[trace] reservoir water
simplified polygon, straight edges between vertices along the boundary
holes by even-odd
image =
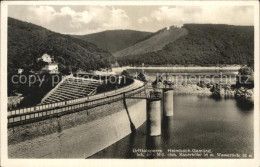
[[[174,117],[163,118],[162,132],[161,136],[153,137],[149,137],[146,132],[146,122],[133,133],[105,149],[88,158],[249,158],[253,157],[254,147],[254,114],[253,110],[254,106],[253,102],[247,101],[243,101],[231,98],[227,99],[223,98],[218,99],[206,96],[188,95],[174,95],[173,103],[174,103]],[[204,152],[198,155],[199,150]],[[160,154],[152,152],[152,151],[156,151]]]

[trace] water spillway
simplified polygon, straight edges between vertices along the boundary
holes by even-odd
[[[102,82],[98,80],[75,77],[72,76],[72,77],[65,78],[54,88],[42,99],[41,104],[48,104],[68,100],[80,98],[88,96],[90,96],[96,93],[97,92],[95,92],[97,88]]]

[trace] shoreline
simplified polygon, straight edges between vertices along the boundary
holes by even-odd
[[[173,86],[174,92],[174,94],[192,95],[209,96],[214,96],[213,92],[210,91],[210,88],[205,87],[203,88],[195,84],[186,84],[188,85],[183,85]],[[219,95],[221,97],[227,97],[244,99],[254,101],[254,93],[253,95],[254,90],[252,89],[246,89],[243,87],[239,88],[238,88],[227,90],[226,91],[222,88]]]
[[[212,95],[212,91],[211,93],[210,90],[207,88],[202,88],[198,86],[195,84],[186,84],[188,85],[183,85],[173,86],[174,92],[174,94],[188,94],[201,95],[205,95],[209,96]]]

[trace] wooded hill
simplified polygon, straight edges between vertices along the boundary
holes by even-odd
[[[202,66],[226,64],[245,64],[252,65],[254,61],[254,30],[253,26],[241,26],[205,24],[185,24],[182,28],[170,27],[170,29],[165,28],[154,33],[125,30],[106,31],[89,35],[73,37],[69,35],[65,35],[53,32],[45,28],[29,23],[10,18],[8,20],[8,72],[17,70],[17,68],[37,69],[37,60],[42,54],[47,53],[54,57],[58,63],[61,71],[66,71],[70,70],[74,71],[80,68],[84,70],[96,69],[109,67],[117,61],[111,53],[104,48],[111,50],[112,52],[130,45],[132,45],[122,50],[113,53],[116,57],[120,65],[140,65],[143,63],[153,65],[198,65]],[[102,49],[93,44],[85,40],[91,40],[102,47]]]
[[[95,44],[66,35],[60,34],[39,26],[12,18],[8,18],[8,72],[15,71],[19,68],[28,69],[37,69],[37,58],[39,58],[45,53],[54,56],[55,61],[59,63],[59,67],[60,71],[66,71],[70,70],[74,71],[81,67],[84,70],[93,70],[101,68],[110,67],[111,64],[115,62],[115,59],[111,53],[103,49],[98,48]]]
[[[163,49],[163,47],[169,43],[174,41],[181,37],[182,36],[187,35],[188,31],[184,28],[182,28],[170,27],[169,29],[165,28],[154,33],[150,35],[136,43],[134,45],[120,51],[114,53],[112,54],[116,57],[120,57],[129,55],[133,55],[145,53],[159,50]]]
[[[109,31],[105,31],[91,34],[83,35],[74,35],[72,36],[86,41],[91,42],[95,44],[99,47],[107,50],[111,52],[111,53],[114,52],[124,49],[132,45],[148,36],[154,33],[148,32],[139,31],[129,30],[107,30]]]
[[[217,24],[218,25],[210,24],[185,24],[181,29],[169,30],[165,29],[159,33],[157,33],[149,38],[142,41],[134,45],[116,53],[117,58],[120,65],[140,65],[143,63],[151,65],[169,65],[167,64],[176,65],[174,64],[183,65],[198,65],[202,66],[232,64],[245,64],[252,65],[254,61],[254,26],[237,26]],[[164,43],[166,45],[162,46],[162,41],[167,37],[167,39]],[[171,34],[177,33],[172,38],[168,38]],[[156,48],[154,49],[146,49],[148,48]],[[180,32],[176,33],[176,31]]]

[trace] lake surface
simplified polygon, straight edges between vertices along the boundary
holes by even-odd
[[[114,144],[90,157],[88,158],[249,158],[253,157],[254,140],[254,114],[253,110],[254,106],[252,102],[237,100],[232,98],[228,99],[218,99],[210,97],[191,95],[174,95],[173,103],[174,105],[174,116],[172,117],[163,118],[162,132],[161,136],[153,137],[149,137],[146,132],[146,123],[139,127],[136,132],[131,134]],[[156,153],[152,152],[154,151],[159,151]]]

